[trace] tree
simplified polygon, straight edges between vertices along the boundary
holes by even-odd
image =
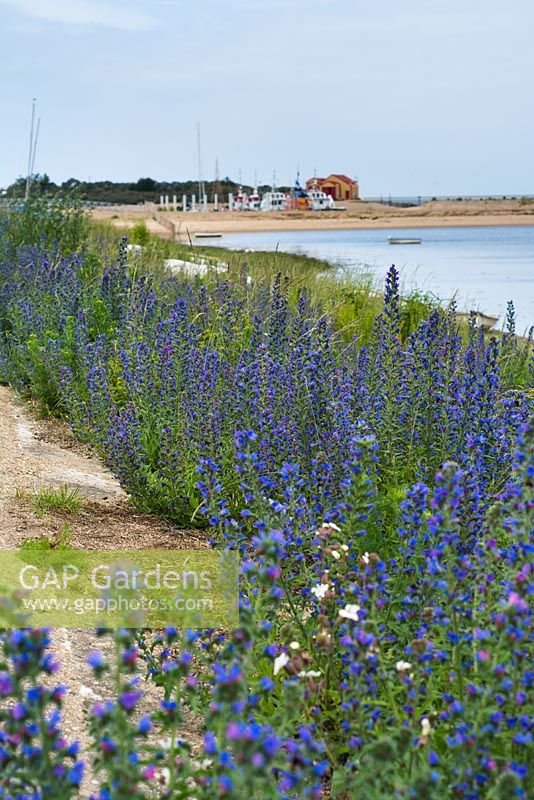
[[[153,192],[156,188],[156,181],[152,179],[147,177],[148,178],[140,178],[134,186],[137,191],[144,192]]]

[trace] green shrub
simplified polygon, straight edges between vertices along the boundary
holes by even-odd
[[[150,239],[150,234],[147,227],[145,222],[142,221],[135,224],[131,230],[129,238],[132,244],[135,244],[143,246],[147,245]]]

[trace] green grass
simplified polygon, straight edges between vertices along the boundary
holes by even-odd
[[[23,541],[20,547],[21,552],[26,553],[32,553],[47,552],[51,550],[61,550],[70,549],[73,535],[73,531],[69,523],[65,522],[60,531],[56,534],[46,534],[37,538],[30,538]]]
[[[84,251],[91,227],[91,221],[80,203],[74,196],[58,196],[53,197],[41,196],[32,197],[27,202],[18,204],[15,210],[0,208],[0,229],[2,233],[0,240],[0,259],[13,257],[20,247],[38,244],[51,251],[56,249],[64,253],[72,253]]]
[[[84,499],[77,489],[63,485],[56,489],[48,486],[41,486],[19,496],[28,502],[30,506],[37,516],[41,517],[48,513],[53,511],[68,514],[78,514],[82,511],[84,503]]]
[[[164,280],[165,272],[162,264],[169,258],[188,260],[204,256],[215,263],[222,262],[228,265],[228,272],[209,274],[201,280],[207,283],[228,279],[234,282],[251,281],[253,285],[272,284],[279,274],[287,281],[290,304],[295,305],[302,290],[307,290],[312,302],[333,318],[336,329],[349,341],[356,335],[362,342],[368,339],[376,316],[381,312],[383,304],[383,281],[388,265],[384,264],[384,276],[376,275],[363,265],[359,267],[341,268],[336,264],[309,256],[275,251],[247,251],[200,245],[191,245],[167,240],[149,233],[147,240],[143,233],[143,253],[131,260],[136,269],[148,269],[158,279]],[[405,339],[431,311],[440,306],[439,299],[430,293],[411,291],[403,294],[401,306],[402,320],[402,335]],[[111,261],[115,258],[122,233],[109,224],[93,223],[90,244],[90,252],[104,254],[104,258]],[[138,243],[137,225],[127,234],[131,243]]]

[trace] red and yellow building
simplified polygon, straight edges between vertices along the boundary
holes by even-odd
[[[332,196],[335,201],[354,200],[359,198],[359,191],[358,182],[343,174],[332,174],[325,178],[314,178],[307,181],[306,188],[309,190],[315,187]]]

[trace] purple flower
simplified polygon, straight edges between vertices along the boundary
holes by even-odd
[[[93,669],[98,672],[104,669],[105,663],[104,659],[101,653],[97,651],[93,651],[95,652],[91,652],[87,658],[87,664]]]
[[[119,703],[125,710],[129,712],[133,710],[141,698],[143,693],[139,691],[126,691],[121,694],[119,698]]]
[[[9,696],[13,690],[13,682],[11,676],[6,672],[0,672],[0,696],[5,697]]]
[[[208,731],[204,736],[204,750],[207,755],[212,755],[216,754],[218,749],[215,736],[213,733]]]

